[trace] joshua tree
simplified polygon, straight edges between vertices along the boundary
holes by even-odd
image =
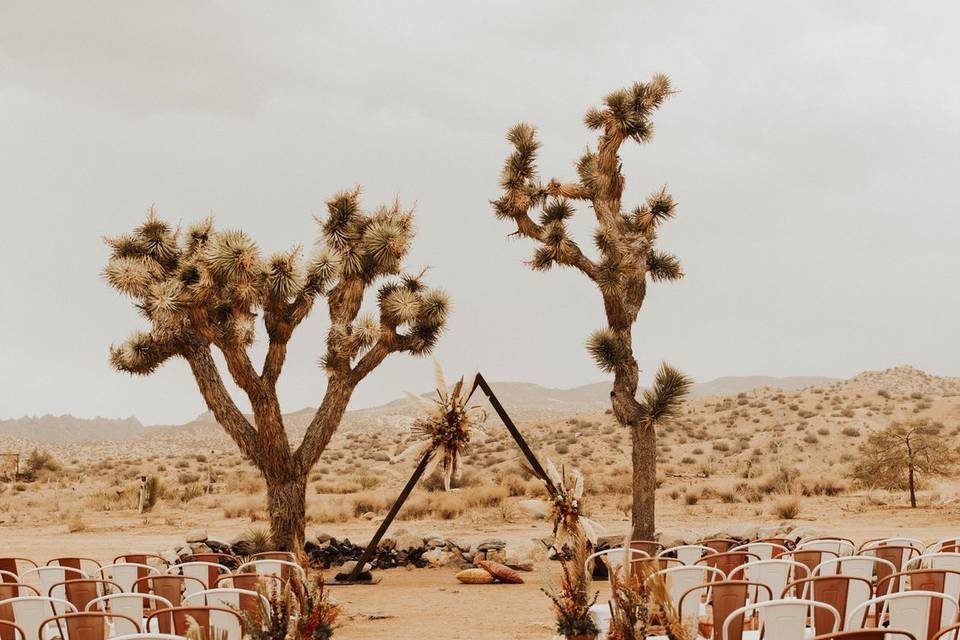
[[[586,345],[601,370],[615,375],[611,397],[613,411],[619,423],[630,430],[632,439],[633,493],[632,525],[634,538],[650,539],[654,533],[656,469],[656,424],[675,416],[691,382],[682,374],[664,363],[658,371],[655,386],[638,401],[637,393],[639,369],[632,348],[632,328],[645,298],[648,279],[655,282],[679,280],[683,274],[677,257],[654,248],[658,226],[675,215],[675,203],[664,187],[648,197],[645,203],[626,213],[621,207],[624,184],[619,151],[624,141],[647,142],[652,136],[651,114],[672,94],[667,76],[657,75],[648,83],[639,83],[606,96],[603,107],[588,110],[584,121],[589,128],[600,132],[596,151],[588,149],[575,165],[580,178],[572,183],[552,179],[544,183],[537,175],[535,164],[539,144],[533,127],[521,122],[506,134],[515,151],[506,159],[501,179],[503,195],[492,203],[497,217],[514,221],[517,235],[527,237],[539,244],[528,266],[535,270],[548,270],[554,265],[576,268],[599,287],[608,326],[591,334]],[[597,222],[593,237],[598,257],[588,257],[568,232],[566,221],[574,215],[577,202],[592,206]],[[533,209],[540,210],[536,221],[530,216]]]
[[[336,431],[355,387],[391,353],[428,354],[445,326],[449,302],[444,292],[425,287],[421,274],[382,280],[401,273],[401,263],[413,238],[412,211],[401,209],[399,203],[367,213],[360,210],[358,189],[337,194],[327,203],[328,215],[320,224],[319,250],[305,265],[301,263],[299,247],[263,259],[257,245],[243,231],[215,231],[212,219],[205,219],[182,233],[149,211],[145,222],[130,234],[106,239],[113,252],[103,274],[110,285],[133,299],[136,307],[151,325],[148,332],[139,331],[109,352],[113,367],[132,374],[149,375],[168,359],[177,355],[187,361],[208,408],[247,458],[262,472],[267,484],[272,536],[278,548],[291,548],[304,540],[306,478]],[[326,298],[330,322],[322,363],[328,379],[324,395],[300,445],[293,450],[285,430],[276,390],[292,333],[308,315],[318,298]],[[253,423],[240,411],[226,389],[212,351],[220,350],[231,378],[249,399]],[[262,367],[257,371],[250,357],[257,316],[262,315],[267,341]],[[379,282],[377,315],[359,314],[367,290]]]
[[[957,452],[949,439],[942,436],[942,427],[932,424],[926,420],[914,420],[901,423],[897,422],[882,430],[871,433],[861,448],[862,459],[853,470],[854,477],[869,486],[908,491],[911,507],[917,507],[916,494],[918,480],[927,477],[947,475],[951,467],[957,463]]]

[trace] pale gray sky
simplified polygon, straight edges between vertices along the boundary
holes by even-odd
[[[106,349],[141,324],[131,307],[97,277],[107,255],[99,237],[132,229],[152,202],[168,220],[187,222],[213,212],[221,227],[243,227],[269,252],[315,239],[313,216],[334,191],[362,182],[368,207],[395,198],[417,205],[418,235],[409,265],[431,264],[430,283],[449,289],[455,313],[436,354],[450,373],[480,367],[489,378],[571,386],[603,379],[581,345],[603,321],[598,295],[575,271],[531,272],[520,263],[533,253],[531,243],[506,239],[511,226],[495,220],[489,208],[507,146],[502,133],[519,119],[537,124],[543,141],[542,174],[573,177],[572,163],[592,139],[581,123],[584,111],[610,90],[664,71],[681,91],[657,115],[654,143],[623,154],[630,203],[667,182],[680,204],[680,217],[665,228],[660,245],[683,258],[687,279],[652,289],[635,334],[645,381],[663,358],[702,380],[724,375],[850,374],[909,362],[936,374],[960,374],[956,329],[960,315],[958,181],[960,138],[960,43],[954,35],[960,12],[953,3],[853,2],[475,2],[203,3],[7,1],[0,5],[0,417],[48,413],[139,417],[147,423],[182,422],[204,409],[186,366],[177,360],[149,378],[131,378],[109,369]],[[315,361],[321,351],[325,314],[315,313],[295,341],[281,389],[286,410],[319,403],[325,380]],[[373,404],[431,386],[430,361],[395,356],[357,389],[354,407]]]

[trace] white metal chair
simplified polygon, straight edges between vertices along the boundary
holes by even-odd
[[[879,538],[866,541],[861,544],[858,550],[859,552],[879,546],[906,546],[915,548],[918,553],[923,553],[927,546],[919,539],[907,537],[888,537],[886,538]]]
[[[799,562],[783,559],[775,559],[750,562],[733,569],[727,579],[732,580],[746,580],[767,585],[771,591],[773,599],[779,599],[788,583],[799,579],[808,577],[809,571],[807,567]],[[751,597],[754,603],[766,600],[765,596],[759,589]]]
[[[57,615],[57,610],[73,613],[77,612],[76,607],[66,600],[44,596],[22,596],[0,601],[0,606],[9,605],[13,615],[13,620],[23,631],[29,640],[47,637],[40,635],[42,623],[52,616]]]
[[[862,603],[847,616],[848,623],[863,615],[860,609],[876,607],[878,613],[876,618],[882,620],[886,615],[889,619],[889,627],[911,632],[918,638],[926,639],[940,629],[949,625],[956,620],[958,612],[957,600],[945,594],[928,591],[905,591],[880,596]],[[933,621],[937,628],[930,628],[931,616],[934,604],[939,601],[941,610],[940,621]]]
[[[585,575],[592,576],[591,563],[601,558],[605,560],[609,580],[615,572],[619,572],[623,566],[627,564],[628,560],[650,558],[646,552],[636,549],[625,549],[621,546],[593,553],[584,560],[584,567]],[[589,614],[600,631],[601,637],[605,637],[606,632],[609,627],[611,614],[608,605],[598,603],[590,607]],[[242,565],[241,570],[248,565]]]
[[[840,624],[840,616],[836,609],[824,603],[811,600],[789,598],[773,600],[749,604],[734,611],[724,619],[722,640],[730,640],[729,628],[732,621],[755,611],[758,615],[762,637],[778,640],[807,640],[807,621],[815,609],[821,609],[833,615],[834,619],[833,632],[837,632]]]
[[[703,545],[695,544],[688,544],[671,547],[663,550],[656,557],[670,557],[671,552],[679,560],[686,565],[692,565],[707,555],[717,554],[715,549]]]
[[[133,584],[140,578],[162,574],[158,568],[144,564],[128,562],[122,562],[103,566],[98,572],[100,577],[111,580],[119,585],[124,592],[131,592],[133,589]]]
[[[946,538],[938,541],[927,546],[925,553],[938,552],[955,552],[960,551],[960,536],[953,536],[955,537]]]
[[[686,620],[692,616],[697,617],[701,613],[699,600],[691,598],[684,601],[683,611],[679,609],[681,596],[689,590],[698,585],[710,583],[715,580],[723,580],[725,577],[721,571],[715,568],[701,565],[697,566],[688,566],[674,567],[661,570],[652,575],[648,580],[660,575],[664,578],[672,601],[682,620]]]
[[[261,606],[269,610],[270,602],[265,596],[255,591],[232,588],[215,588],[191,594],[184,599],[184,606],[191,606],[203,605],[226,608],[253,613],[262,610]]]
[[[811,573],[811,577],[827,576],[838,574],[861,578],[871,581],[878,575],[887,575],[897,572],[896,566],[889,561],[873,556],[847,556],[827,559],[815,567]]]
[[[776,555],[789,551],[787,547],[778,544],[767,542],[750,542],[732,548],[731,551],[743,551],[754,554],[759,557],[761,561],[772,560]]]
[[[845,556],[854,555],[856,548],[853,542],[847,539],[841,538],[815,538],[801,543],[796,546],[796,550],[813,550],[828,551],[839,556]]]
[[[257,560],[245,563],[236,569],[236,573],[241,573],[251,570],[256,573],[266,575],[273,575],[285,580],[289,580],[291,573],[296,573],[301,581],[305,580],[306,576],[304,569],[299,565],[293,562],[282,560]]]
[[[24,571],[21,578],[23,582],[29,583],[35,579],[40,585],[40,593],[56,600],[66,600],[66,593],[63,583],[69,580],[89,578],[88,574],[78,569],[58,566],[44,566]],[[63,609],[56,609],[52,615],[61,615],[68,612]],[[50,589],[56,587],[51,594]]]
[[[960,553],[950,552],[930,552],[910,559],[905,566],[905,570],[909,570],[923,567],[927,568],[940,569],[960,570]]]
[[[127,592],[102,596],[90,601],[86,607],[86,611],[99,610],[108,611],[126,616],[135,620],[144,620],[148,610],[155,610],[172,607],[171,602],[165,598],[152,594]]]
[[[199,580],[207,590],[214,587],[218,578],[222,575],[230,573],[229,567],[216,563],[198,561],[194,561],[171,566],[170,572]],[[201,590],[195,583],[189,580],[185,586],[184,594],[188,596]]]

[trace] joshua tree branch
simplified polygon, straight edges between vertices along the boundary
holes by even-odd
[[[183,351],[183,355],[189,364],[207,406],[244,454],[258,466],[261,462],[257,442],[257,432],[237,407],[224,385],[218,369],[210,351],[209,346],[197,343],[192,345]]]

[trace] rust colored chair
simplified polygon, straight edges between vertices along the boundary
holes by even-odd
[[[279,560],[297,563],[297,559],[294,553],[286,551],[268,551],[255,554],[252,557],[253,560]],[[631,548],[636,548],[638,547],[633,547],[631,542]]]
[[[7,582],[19,582],[19,580],[14,580],[9,577],[7,573],[20,577],[22,573],[21,565],[25,566],[29,569],[34,569],[38,568],[37,563],[30,559],[17,557],[2,557],[0,560],[0,571],[7,572],[0,575],[0,581]]]
[[[906,631],[883,628],[876,629],[864,629],[843,631],[816,636],[813,640],[919,640],[911,633]]]
[[[49,560],[45,566],[52,566],[68,568],[78,570],[90,575],[96,574],[102,566],[100,562],[92,558],[80,557],[60,557]]]
[[[718,553],[725,553],[730,551],[735,546],[736,546],[740,543],[736,540],[725,538],[711,538],[697,541],[698,544],[712,549]]]
[[[726,576],[737,567],[745,564],[749,562],[759,562],[760,558],[756,554],[740,551],[735,552],[721,552],[705,556],[695,563],[697,565],[703,565],[718,569]]]
[[[149,627],[151,621],[155,618],[159,619],[161,631],[164,627],[171,628],[176,635],[186,636],[189,624],[188,619],[195,621],[206,633],[207,638],[213,638],[211,630],[216,629],[226,632],[227,636],[226,640],[241,640],[243,632],[243,618],[237,611],[222,607],[200,606],[180,606],[167,609],[158,610],[148,615],[145,626]]]
[[[23,596],[40,596],[39,591],[31,585],[17,582],[0,582],[0,602],[11,598],[15,598]],[[13,613],[12,606],[8,604],[0,604],[0,621],[6,621],[11,622],[15,620]],[[16,640],[14,630],[9,628],[0,627],[0,640]]]
[[[165,574],[158,576],[150,576],[137,580],[134,584],[134,591],[153,594],[168,600],[175,608],[180,605],[188,585],[192,587],[191,591],[200,591],[206,588],[203,582],[195,578],[187,576]],[[146,584],[146,591],[142,590],[141,584]]]
[[[862,603],[874,597],[873,585],[866,579],[852,576],[838,575],[830,575],[797,580],[789,584],[783,593],[784,599],[792,591],[798,594],[799,598],[813,600],[831,606],[840,614],[840,630],[846,628],[848,613]],[[832,631],[832,617],[817,608],[814,612],[814,633],[819,634],[826,634]],[[852,628],[859,629],[864,626],[868,613],[865,609],[861,618],[852,622]]]
[[[775,558],[782,559],[792,560],[806,566],[811,576],[815,574],[815,569],[823,562],[830,559],[835,559],[840,556],[835,552],[823,549],[796,549],[794,550],[778,554]]]
[[[652,558],[656,556],[665,549],[665,546],[659,542],[646,540],[631,540],[628,546],[632,549],[643,551]],[[271,558],[274,559],[285,559],[283,558]]]
[[[108,622],[112,620],[115,629],[122,624],[129,628],[123,633],[140,633],[141,628],[138,622],[124,615],[105,612],[81,612],[77,613],[68,613],[46,619],[41,625],[38,640],[45,640],[42,630],[50,623],[55,623],[60,633],[60,637],[64,640],[106,640],[108,636],[106,627]]]
[[[4,640],[26,640],[26,636],[23,630],[13,622],[6,619],[0,619],[0,637]]]
[[[183,563],[192,562],[206,562],[224,565],[229,568],[234,569],[240,565],[240,559],[236,556],[229,554],[213,552],[203,552],[186,556],[182,561]]]
[[[960,622],[940,630],[937,634],[935,634],[931,640],[958,640],[960,637]]]
[[[745,581],[719,580],[696,586],[688,590],[681,596],[677,606],[677,611],[683,611],[685,599],[695,594],[699,597],[703,591],[707,591],[711,607],[711,620],[701,632],[706,631],[707,640],[720,640],[724,621],[735,611],[746,605],[750,593],[762,589],[767,592],[767,600],[772,599],[772,592],[768,586],[760,583]],[[734,621],[729,630],[729,640],[742,640],[744,618],[740,616]]]
[[[157,554],[143,553],[136,552],[118,556],[113,559],[113,563],[126,563],[141,564],[150,566],[157,565],[167,568],[170,564],[168,560]]]
[[[915,570],[898,572],[886,576],[877,582],[877,593],[895,593],[899,591],[926,591],[945,594],[955,598],[960,587],[960,571],[945,569],[919,569]],[[935,629],[939,627],[942,609],[942,601],[936,600],[931,602],[930,611],[930,628]],[[903,585],[902,589],[896,586]],[[905,585],[909,582],[909,586]]]
[[[919,557],[920,553],[915,547],[902,545],[884,545],[863,549],[862,554],[885,560],[893,565],[896,569],[896,573],[902,573],[913,559]],[[878,585],[892,574],[886,566],[878,566],[876,573]],[[903,588],[902,580],[889,584],[889,594],[898,592]],[[876,593],[882,593],[879,589]]]
[[[118,593],[123,591],[119,585],[109,580],[87,578],[63,581],[50,586],[47,596],[52,597],[61,597],[55,594],[62,594],[62,597],[75,606],[79,612],[85,611],[89,603],[103,595],[107,595],[111,592]]]
[[[769,537],[765,538],[761,538],[752,541],[758,543],[767,543],[779,545],[785,547],[789,550],[791,550],[795,544],[793,540],[785,537]]]
[[[247,573],[238,573],[219,576],[216,581],[214,588],[234,588],[252,591],[257,591],[261,586],[265,589],[267,593],[279,593],[287,583],[278,576],[269,574]]]

